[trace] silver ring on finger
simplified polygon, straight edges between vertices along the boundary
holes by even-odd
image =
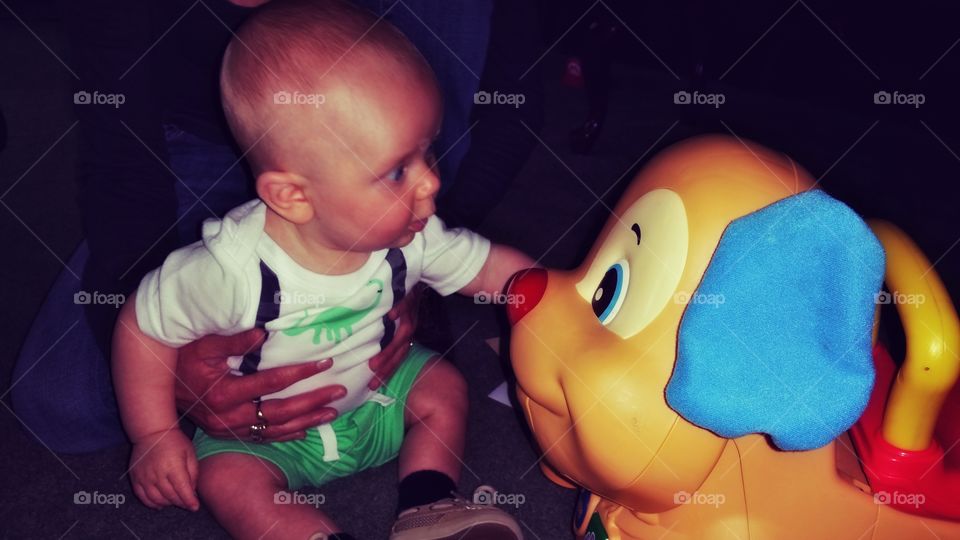
[[[264,414],[261,408],[262,400],[258,399],[254,401],[256,408],[256,423],[264,425],[264,426],[269,425],[269,421]]]
[[[253,442],[261,442],[263,439],[263,434],[267,427],[267,425],[263,423],[257,423],[250,426],[250,437]]]

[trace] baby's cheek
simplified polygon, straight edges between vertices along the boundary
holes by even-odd
[[[401,203],[397,201],[396,205],[384,207],[377,210],[371,210],[366,217],[366,220],[369,225],[369,236],[376,238],[378,242],[383,242],[393,244],[397,239],[408,231],[410,220],[410,211]]]
[[[375,217],[378,220],[377,227],[381,232],[396,232],[400,230],[405,230],[410,223],[411,210],[402,201],[392,201],[395,203],[381,209]]]

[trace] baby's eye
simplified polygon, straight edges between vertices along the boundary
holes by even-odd
[[[407,166],[399,166],[387,174],[385,178],[394,182],[401,182],[403,179],[407,171]]]

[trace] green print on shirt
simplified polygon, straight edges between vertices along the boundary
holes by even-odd
[[[293,327],[283,330],[283,333],[289,336],[296,336],[302,333],[313,330],[314,334],[312,339],[314,344],[319,344],[321,340],[321,333],[325,331],[327,340],[339,344],[342,340],[341,333],[345,331],[348,338],[352,333],[352,327],[377,306],[380,302],[383,290],[383,281],[376,279],[372,279],[366,284],[377,286],[377,292],[373,302],[367,307],[357,310],[343,306],[332,307],[313,315],[308,314],[298,321]],[[312,318],[311,322],[303,324],[308,318]]]

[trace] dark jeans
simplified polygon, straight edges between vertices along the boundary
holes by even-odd
[[[16,415],[31,434],[53,451],[67,453],[89,452],[125,442],[112,386],[108,360],[102,355],[85,321],[85,308],[75,297],[80,291],[80,282],[73,276],[82,274],[90,252],[83,241],[67,263],[72,272],[61,271],[24,341],[13,373],[11,395]],[[437,142],[437,155],[446,154],[440,164],[443,177],[453,179],[469,145],[469,115],[485,57],[492,0],[440,3],[418,0],[396,3],[379,0],[357,1],[380,14],[393,5],[386,18],[403,30],[431,64],[438,77],[445,100],[445,113],[441,135]],[[178,232],[182,246],[197,240],[202,219],[222,216],[227,210],[255,197],[251,179],[231,146],[215,144],[185,132],[174,126],[165,126],[171,168],[177,177]]]
[[[73,274],[65,270],[58,276],[27,335],[15,367],[11,393],[15,414],[33,435],[53,451],[68,453],[90,452],[127,441],[121,426],[111,381],[109,362],[103,355],[85,321],[86,311],[75,295],[80,294],[80,282],[74,277],[84,271],[90,253],[84,240],[67,262]],[[172,126],[166,126],[166,137],[170,155],[170,166],[179,178],[177,185],[180,244],[184,245],[197,240],[202,219],[221,215],[227,210],[253,197],[252,182],[231,147],[212,144]]]

